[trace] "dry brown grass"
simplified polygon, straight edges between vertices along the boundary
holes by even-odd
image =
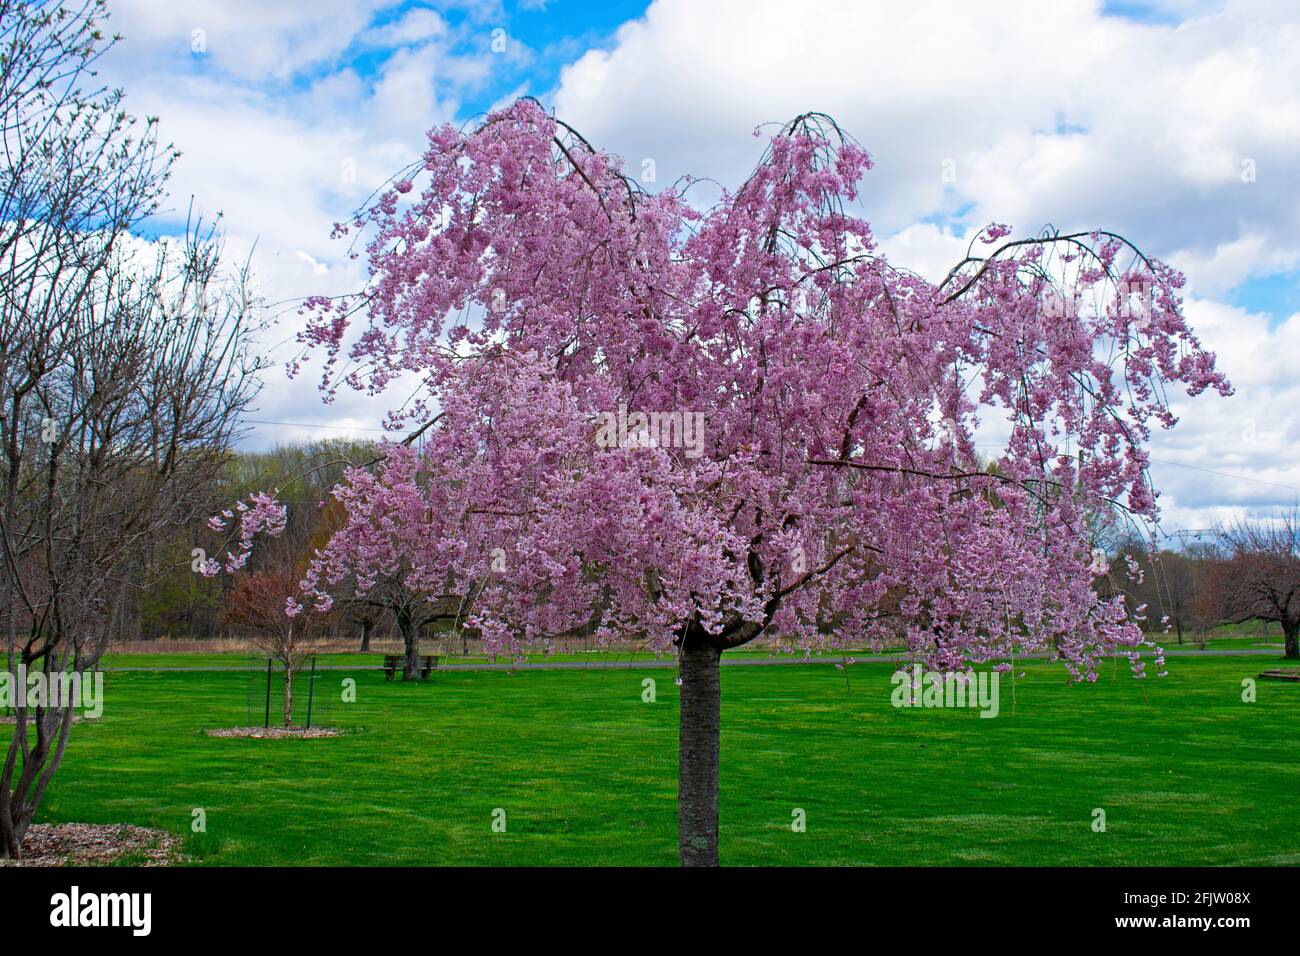
[[[114,643],[111,648],[111,652],[117,654],[201,653],[250,652],[253,647],[253,641],[237,638],[205,640],[173,639],[164,638],[156,640]]]

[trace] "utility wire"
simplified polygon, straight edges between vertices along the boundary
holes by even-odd
[[[1168,460],[1153,457],[1149,460],[1173,466],[1233,479],[1267,485],[1300,493],[1300,487],[1250,477]]]
[[[385,431],[381,428],[365,426],[340,425],[323,423],[301,423],[278,421],[244,419],[245,423],[253,424],[305,428],[309,429],[316,428],[330,428],[346,430],[359,430],[380,432]]]

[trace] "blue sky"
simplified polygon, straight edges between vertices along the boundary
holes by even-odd
[[[627,2],[456,0],[109,0],[114,27],[127,37],[104,64],[105,79],[125,86],[134,111],[160,115],[163,131],[184,153],[174,176],[172,212],[153,225],[161,233],[175,228],[192,195],[201,210],[223,212],[231,255],[250,254],[268,300],[356,288],[363,278],[327,234],[377,184],[418,155],[424,130],[439,122],[463,123],[516,95],[534,95],[598,144],[623,155],[632,169],[653,158],[660,183],[688,172],[731,184],[742,180],[762,149],[752,129],[814,108],[831,113],[872,152],[877,165],[864,184],[861,209],[890,258],[925,275],[942,275],[985,222],[1009,222],[1022,234],[1043,227],[1116,229],[1188,275],[1187,314],[1238,386],[1238,396],[1181,404],[1182,425],[1155,441],[1156,477],[1170,528],[1205,527],[1239,513],[1262,513],[1300,498],[1300,387],[1291,367],[1300,339],[1300,15],[1268,0],[1154,0],[1150,2],[1005,0],[987,7],[930,0],[742,0]],[[253,444],[377,428],[381,404],[350,395],[323,407],[310,373],[294,382],[269,377],[258,420],[299,425],[258,425]],[[267,354],[283,359],[293,323],[288,319],[266,339]]]
[[[1103,15],[1127,19],[1143,23],[1177,26],[1184,18],[1185,12],[1171,5],[1157,3],[1125,2],[1121,0],[1108,0],[1103,5]]]

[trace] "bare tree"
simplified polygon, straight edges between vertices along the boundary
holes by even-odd
[[[208,511],[204,493],[219,476],[241,414],[255,394],[258,362],[249,356],[252,306],[241,272],[232,286],[222,271],[220,238],[196,224],[183,237],[150,245],[131,238],[130,230],[159,207],[174,152],[157,144],[152,120],[140,125],[121,109],[121,92],[82,89],[104,48],[102,4],[0,2],[0,129],[6,156],[0,171],[0,585],[11,608],[13,658],[31,673],[81,674],[94,669],[113,635],[126,593],[147,584],[156,539]],[[18,857],[22,840],[64,755],[72,723],[72,701],[28,708],[20,696],[16,724],[0,774],[0,857]]]
[[[27,626],[18,641],[21,664],[49,674],[92,670],[115,634],[116,613],[131,588],[145,587],[156,572],[152,559],[154,544],[174,528],[186,526],[210,508],[210,492],[219,482],[240,414],[254,395],[257,363],[247,355],[248,314],[241,296],[213,302],[219,257],[218,246],[201,239],[184,243],[179,256],[166,244],[158,250],[156,271],[140,274],[132,262],[110,262],[78,309],[44,334],[23,339],[4,383],[3,549],[6,583]],[[26,709],[19,707],[18,723],[0,779],[0,827],[9,855],[17,854],[22,835],[62,757],[71,725],[70,706],[35,710],[36,745],[29,747]]]
[[[1221,532],[1223,555],[1216,560],[1208,560],[1200,602],[1210,616],[1219,623],[1235,623],[1258,619],[1280,624],[1284,635],[1285,657],[1300,660],[1300,508],[1293,508],[1272,520],[1239,522]]]

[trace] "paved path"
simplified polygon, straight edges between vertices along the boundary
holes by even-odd
[[[617,670],[672,669],[677,666],[674,658],[661,659],[589,661],[557,661],[539,660],[522,663],[496,662],[439,663],[437,671],[583,670]],[[831,655],[814,656],[810,658],[794,656],[748,657],[729,657],[724,654],[721,660],[722,666],[757,666],[832,665],[842,663],[843,657]],[[264,670],[261,665],[202,665],[193,667],[175,666],[106,666],[100,669],[106,672],[239,672]],[[1279,651],[1264,649],[1209,649],[1205,650],[1165,649],[1165,656],[1260,657],[1282,658]],[[317,671],[383,670],[383,664],[319,665]],[[909,660],[902,656],[848,655],[854,657],[855,663],[901,663]],[[1017,659],[1047,659],[1050,655],[1047,651],[1021,656]],[[1151,652],[1143,652],[1144,657],[1153,656]]]

